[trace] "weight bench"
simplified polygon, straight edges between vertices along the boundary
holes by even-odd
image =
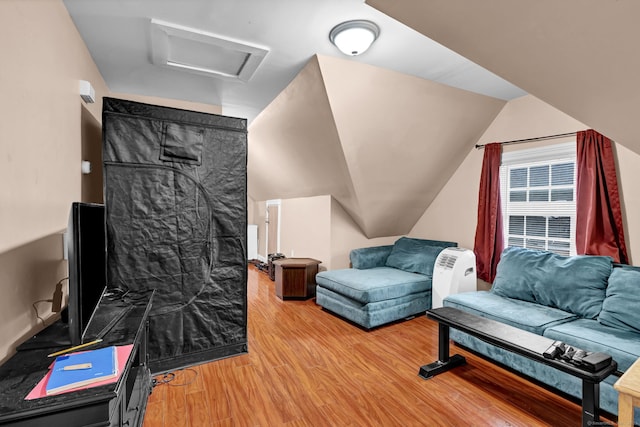
[[[612,359],[604,367],[591,371],[568,362],[554,358],[545,357],[544,353],[554,346],[554,340],[522,330],[500,322],[474,315],[452,307],[443,307],[428,310],[425,315],[439,323],[438,360],[430,364],[422,366],[419,371],[419,376],[428,379],[466,363],[466,359],[458,354],[449,356],[449,327],[454,328],[494,345],[544,364],[579,378],[582,380],[582,423],[583,427],[598,425],[599,421],[599,390],[600,382],[617,370],[617,363]]]

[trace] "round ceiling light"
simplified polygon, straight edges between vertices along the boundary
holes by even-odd
[[[373,22],[366,20],[351,20],[336,25],[330,32],[329,37],[331,42],[342,52],[347,55],[352,56],[359,55],[366,51],[377,38],[379,34],[379,27]]]

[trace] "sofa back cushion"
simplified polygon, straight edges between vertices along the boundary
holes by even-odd
[[[612,258],[605,256],[572,256],[568,257],[549,252],[513,247],[508,247],[503,251],[491,291],[502,296],[538,303],[546,306],[558,308],[585,318],[595,319],[601,310],[608,278],[612,270]]]
[[[598,320],[602,325],[609,326],[633,332],[640,333],[640,268],[628,266],[614,268],[610,277],[603,305]]]
[[[444,248],[457,246],[456,242],[450,242],[431,240],[402,237],[395,242],[391,251],[386,261],[386,266],[396,268],[404,271],[422,274],[432,277],[435,260],[439,254]]]
[[[349,256],[352,268],[359,269],[366,269],[378,267],[384,267],[387,259],[394,245],[384,245],[382,246],[359,248],[351,250]]]

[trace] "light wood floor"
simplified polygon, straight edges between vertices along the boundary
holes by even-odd
[[[283,301],[275,296],[274,284],[266,275],[250,265],[248,287],[248,333],[249,353],[176,371],[174,381],[156,386],[150,397],[143,427],[214,426],[526,426],[580,426],[581,411],[579,406],[456,347],[452,347],[451,354],[460,353],[467,357],[468,364],[429,380],[418,378],[419,367],[437,359],[437,324],[423,316],[367,332],[321,309],[313,301]]]

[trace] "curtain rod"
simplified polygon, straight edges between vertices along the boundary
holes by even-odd
[[[577,134],[577,132],[571,132],[567,133],[546,136],[536,137],[524,139],[515,140],[500,142],[497,143],[504,145],[515,144],[545,140],[561,138],[564,137],[573,136]],[[476,144],[475,147],[477,149],[484,148],[485,144]]]

